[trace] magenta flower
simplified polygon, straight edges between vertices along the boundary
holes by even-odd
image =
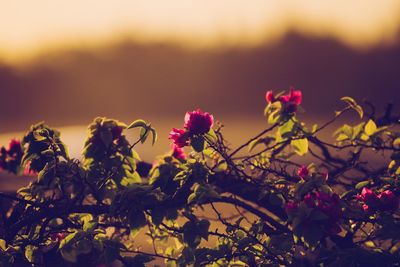
[[[304,165],[303,165],[298,169],[297,173],[299,176],[300,177],[303,179],[305,179],[309,174],[308,168]]]
[[[206,112],[204,113],[199,109],[196,110],[192,112],[187,112],[185,116],[185,122],[184,127],[188,130],[191,135],[198,135],[207,133],[213,125],[214,121],[214,120],[213,116]]]
[[[276,100],[280,101],[282,105],[283,111],[287,113],[293,113],[297,111],[299,105],[301,104],[302,100],[302,92],[299,90],[295,90],[293,86],[292,88],[291,86],[289,94],[280,96],[277,100],[272,91],[268,91],[266,94],[266,99],[269,104],[276,101]]]
[[[386,190],[384,191],[378,195],[378,200],[379,198],[381,206],[380,204],[382,210],[387,211],[392,211],[396,210],[399,206],[399,200],[397,196],[391,191],[390,190]]]
[[[181,147],[179,147],[175,144],[173,144],[173,147],[172,156],[177,159],[182,160],[186,160],[186,155],[184,151]]]
[[[271,90],[267,92],[266,95],[266,101],[269,103],[271,103],[275,101],[275,98],[272,91]]]
[[[9,144],[8,149],[4,148],[6,147],[1,147],[0,152],[0,168],[16,174],[17,174],[22,159],[23,153],[21,142],[15,139],[12,139]]]
[[[302,92],[299,90],[295,90],[294,86],[293,88],[292,86],[288,95],[284,95],[279,97],[279,100],[284,104],[294,103],[297,106],[301,104],[302,100]]]
[[[365,212],[370,212],[371,210],[370,206],[366,205],[368,204],[363,204],[362,207]]]
[[[373,211],[378,205],[379,203],[379,199],[375,192],[372,191],[372,190],[365,187],[364,187],[361,192],[361,194],[358,194],[356,197],[359,201],[364,202],[362,206],[364,211],[369,212],[369,211]]]
[[[361,194],[359,194],[355,197],[359,200],[368,203],[377,203],[378,201],[378,197],[375,192],[372,191],[372,190],[365,187],[364,187],[361,192]]]
[[[181,148],[182,147],[187,146],[189,143],[189,137],[188,133],[184,130],[183,129],[179,129],[173,128],[171,132],[169,134],[169,139],[173,140],[173,142],[176,146]]]
[[[284,95],[279,97],[279,101],[283,104],[284,110],[289,113],[293,113],[297,111],[298,106],[301,104],[302,98],[302,92],[299,90],[295,90],[292,86],[288,95]]]

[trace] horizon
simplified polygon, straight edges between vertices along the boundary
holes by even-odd
[[[226,7],[227,2],[221,1],[184,2],[178,0],[165,2],[161,1],[153,1],[145,2],[120,0],[112,4],[104,1],[89,1],[81,2],[67,1],[40,1],[31,2],[14,1],[3,3],[0,13],[3,24],[0,39],[0,58],[4,61],[10,63],[26,62],[38,55],[50,51],[58,51],[70,48],[83,48],[92,49],[99,46],[112,45],[125,39],[145,44],[160,43],[171,43],[194,49],[237,46],[250,48],[265,43],[277,42],[288,33],[295,31],[312,38],[333,38],[355,49],[362,50],[377,46],[388,45],[398,42],[400,30],[400,1],[392,0],[378,1],[338,1],[334,3],[327,1],[312,2],[288,1],[255,1],[250,5],[243,5],[241,1],[229,1],[229,8]],[[192,14],[196,9],[196,17]]]

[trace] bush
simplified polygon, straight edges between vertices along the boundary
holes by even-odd
[[[350,97],[341,98],[346,105],[325,124],[308,127],[296,117],[303,97],[300,91],[291,89],[289,94],[274,95],[271,91],[266,94],[267,105],[265,111],[268,122],[266,129],[237,148],[232,149],[224,138],[221,124],[215,123],[213,115],[197,110],[186,114],[183,129],[172,129],[169,137],[173,144],[171,152],[158,158],[153,166],[141,161],[134,148],[149,138],[154,143],[158,137],[151,124],[139,119],[129,125],[110,119],[98,118],[90,125],[81,160],[71,159],[57,131],[42,123],[32,126],[21,142],[13,140],[8,147],[0,149],[0,167],[12,173],[36,176],[35,181],[17,191],[17,195],[0,193],[0,201],[13,200],[10,210],[1,216],[0,247],[1,266],[105,266],[113,265],[138,266],[163,262],[167,266],[399,266],[400,225],[399,216],[400,134],[398,130],[399,118],[392,115],[389,108],[383,117],[377,117],[375,113],[364,114],[363,107]],[[360,124],[352,125],[344,124],[334,132],[335,142],[320,139],[321,133],[332,128],[332,124],[345,114],[354,111],[361,117]],[[138,139],[132,142],[123,134],[134,127],[140,130]],[[150,240],[150,249],[143,249],[145,239]]]

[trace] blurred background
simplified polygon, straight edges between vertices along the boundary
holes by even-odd
[[[213,0],[191,1],[187,0],[151,1],[117,0],[113,1],[43,0],[30,1],[16,0],[10,1],[0,0],[0,144],[7,144],[10,137],[20,138],[31,124],[42,121],[61,130],[63,139],[70,147],[71,154],[78,158],[86,133],[86,126],[97,116],[112,117],[128,123],[138,118],[151,121],[159,133],[159,141],[155,147],[146,146],[138,148],[145,160],[152,161],[155,155],[169,150],[168,133],[171,127],[182,127],[184,113],[199,107],[214,114],[215,118],[225,124],[227,137],[236,145],[267,125],[263,114],[266,90],[288,90],[291,85],[302,90],[305,113],[299,115],[308,121],[328,120],[342,105],[339,98],[348,94],[359,101],[370,100],[381,111],[387,102],[400,103],[400,0],[339,0],[333,1],[267,0]]]

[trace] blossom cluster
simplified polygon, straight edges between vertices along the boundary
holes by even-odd
[[[384,211],[394,211],[398,209],[400,201],[398,197],[390,190],[386,190],[378,194],[377,194],[372,190],[368,188],[364,187],[361,192],[361,194],[359,194],[355,197],[362,203],[363,210],[367,212]]]
[[[323,221],[323,227],[326,233],[331,234],[335,234],[340,233],[341,229],[339,225],[339,221],[342,216],[342,210],[339,197],[336,193],[330,194],[320,191],[310,192],[303,197],[302,201],[289,201],[286,205],[286,211],[290,217],[296,217],[300,209],[312,209],[312,212],[308,212],[309,216],[304,219],[303,224],[310,224],[314,221]],[[312,217],[317,213],[321,214],[316,217]]]
[[[185,155],[182,148],[189,145],[193,137],[200,136],[205,134],[209,132],[212,127],[214,123],[214,119],[212,115],[206,112],[203,112],[199,109],[191,112],[187,112],[184,119],[184,125],[183,129],[173,128],[169,135],[169,139],[173,140],[173,156],[179,159],[185,159]]]
[[[17,173],[22,160],[23,152],[21,142],[15,139],[12,139],[9,144],[7,149],[4,146],[0,148],[0,168],[2,169],[16,174]]]
[[[302,100],[302,92],[299,90],[295,90],[295,88],[291,86],[289,94],[285,95],[282,95],[278,97],[275,97],[272,91],[268,91],[266,94],[266,101],[270,104],[275,102],[278,101],[282,104],[283,111],[287,113],[293,113],[297,111],[299,105],[301,104]]]

